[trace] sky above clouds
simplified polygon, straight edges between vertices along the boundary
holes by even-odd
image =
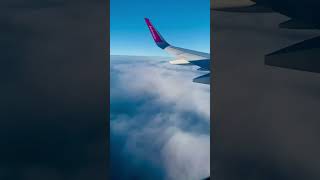
[[[204,0],[197,1],[193,0],[183,0],[173,2],[169,0],[156,1],[142,0],[137,0],[133,1],[129,0],[120,1],[116,0],[110,0],[110,45],[111,54],[116,55],[140,55],[145,56],[152,55],[162,56],[166,54],[154,44],[152,37],[144,21],[145,17],[149,17],[153,24],[167,41],[173,45],[205,52],[210,52],[210,0]]]

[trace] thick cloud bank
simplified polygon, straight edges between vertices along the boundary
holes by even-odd
[[[210,119],[209,115],[210,101],[210,88],[208,85],[196,84],[192,82],[192,79],[203,74],[191,66],[177,66],[171,65],[167,62],[168,58],[150,57],[111,56],[111,63],[111,166],[118,165],[114,170],[112,176],[114,178],[149,179],[147,178],[160,179],[200,179],[208,176],[210,172]]]

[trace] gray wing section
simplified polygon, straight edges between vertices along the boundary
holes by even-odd
[[[320,73],[320,37],[315,37],[317,38],[310,39],[291,46],[282,49],[272,53],[265,56],[265,64],[267,65],[284,68],[310,72],[319,73]]]
[[[164,50],[170,54],[174,56],[179,60],[183,60],[186,61],[191,64],[201,67],[202,70],[206,70],[210,71],[210,54],[196,51],[191,50],[177,47],[171,46],[169,46],[164,49]]]
[[[207,74],[206,74],[202,76],[196,77],[198,78],[193,79],[193,82],[197,83],[206,84],[210,84],[210,73],[209,73]]]

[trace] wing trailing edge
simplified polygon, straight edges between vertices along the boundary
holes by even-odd
[[[210,84],[210,73],[203,75],[193,79],[193,82],[197,83],[206,84]]]

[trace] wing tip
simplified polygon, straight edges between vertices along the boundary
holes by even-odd
[[[153,38],[153,39],[157,45],[158,46],[162,49],[164,49],[169,46],[169,45],[156,29],[148,18],[145,18],[145,21]]]

